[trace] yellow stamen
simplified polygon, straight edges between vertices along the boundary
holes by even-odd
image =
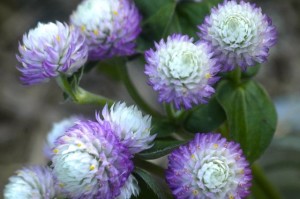
[[[118,15],[118,12],[117,11],[113,11],[114,16],[115,15]]]
[[[234,197],[235,196],[231,195],[230,194],[229,199],[234,199]]]
[[[63,183],[59,183],[59,185],[62,189],[65,185]]]
[[[97,34],[98,36],[99,32],[98,30],[94,30],[93,32],[96,36]]]
[[[58,149],[54,149],[53,152],[54,153],[56,154],[60,151]]]
[[[77,146],[80,147],[83,145],[81,143],[77,143]]]
[[[191,156],[191,159],[195,159],[195,155],[193,153]]]
[[[199,192],[197,190],[193,190],[193,194],[196,195],[198,195]]]
[[[89,168],[90,171],[94,170],[95,168],[94,164],[93,166],[92,164]]]
[[[218,144],[214,144],[213,146],[215,149],[218,148]]]
[[[87,30],[86,29],[86,28],[83,24],[81,27],[82,32],[83,31]]]
[[[205,76],[206,80],[207,79],[211,78],[211,74],[210,73],[206,73]]]
[[[59,42],[61,39],[59,35],[57,35],[56,38],[57,41]]]

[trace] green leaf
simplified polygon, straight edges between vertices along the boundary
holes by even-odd
[[[159,158],[168,154],[172,151],[177,148],[181,145],[186,143],[186,141],[170,140],[156,140],[153,147],[138,154],[137,155],[139,158],[144,159],[155,159]]]
[[[180,24],[180,32],[184,34],[187,34],[192,37],[197,37],[196,32],[198,32],[199,31],[197,27],[198,26],[202,24],[205,17],[205,16],[209,14],[211,8],[221,2],[223,1],[219,0],[206,0],[199,3],[195,2],[181,2],[177,5],[176,10],[174,17],[174,18],[177,17],[178,22],[176,22]],[[171,27],[169,28],[171,29],[173,25],[176,25],[176,23],[172,23]],[[171,33],[171,31],[168,32]]]
[[[169,2],[158,9],[157,12],[147,19],[145,21],[143,27],[143,32],[148,34],[147,38],[158,41],[159,40],[164,36],[165,36],[167,30],[170,25],[173,18],[174,13],[176,4],[175,2]]]
[[[171,199],[172,197],[168,188],[164,181],[159,178],[156,177],[151,175],[150,173],[143,169],[136,167],[134,171],[134,174],[138,181],[139,185],[142,185],[141,190],[141,192],[138,198],[145,199],[151,199],[155,198],[164,199]],[[147,186],[143,186],[144,182]]]
[[[152,123],[151,135],[152,134],[157,134],[157,138],[164,138],[169,136],[176,131],[176,129],[174,125],[167,120],[165,120],[153,118]]]
[[[210,103],[206,104],[199,105],[195,108],[192,111],[186,119],[184,123],[184,127],[189,131],[194,133],[201,132],[209,132],[214,130],[220,126],[226,119],[226,117],[225,113],[223,109],[215,98],[213,98],[208,102]]]
[[[139,10],[143,16],[144,21],[145,20],[150,16],[151,16],[157,12],[160,8],[169,3],[175,2],[172,0],[150,0],[152,1],[146,0],[136,0],[134,1]]]
[[[243,150],[247,158],[251,163],[261,155],[271,142],[276,127],[277,117],[274,105],[265,90],[257,83],[253,81],[245,81],[237,86],[227,80],[220,83],[217,90],[217,99],[225,111],[227,117],[229,128],[229,133],[231,138],[240,143]]]

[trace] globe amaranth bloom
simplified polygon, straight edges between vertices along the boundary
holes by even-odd
[[[270,47],[276,43],[277,35],[275,27],[273,26],[270,18],[262,13],[261,9],[252,4],[241,1],[241,2],[234,1],[225,1],[224,3],[219,5],[211,10],[211,14],[205,18],[204,23],[199,27],[200,31],[198,34],[201,39],[210,43],[214,48],[214,55],[219,58],[223,66],[222,71],[228,71],[234,69],[234,67],[238,65],[244,70],[246,70],[247,66],[252,66],[258,63],[266,62],[268,56]]]
[[[132,0],[84,0],[73,13],[70,18],[71,23],[75,26],[80,28],[87,38],[87,43],[89,47],[89,59],[94,60],[109,58],[113,56],[119,56],[130,55],[135,52],[135,40],[141,31],[140,22],[141,22],[141,18],[135,5]]]
[[[212,58],[212,53],[210,47],[207,43],[201,42],[193,43],[190,37],[183,35],[175,34],[168,37],[165,43],[163,39],[159,43],[155,43],[156,50],[151,49],[145,52],[146,63],[145,72],[149,79],[149,83],[155,91],[158,91],[160,103],[163,101],[168,103],[173,102],[176,108],[178,109],[182,106],[187,109],[192,107],[192,104],[206,103],[208,98],[214,93],[214,89],[212,86],[219,78],[215,76],[219,70],[218,62]]]
[[[18,68],[22,74],[21,80],[23,84],[30,85],[47,81],[51,78],[59,76],[60,73],[70,76],[80,68],[87,61],[87,46],[85,43],[85,38],[78,29],[59,22],[53,23],[50,22],[46,24],[38,23],[37,27],[29,31],[28,34],[24,34],[22,44],[19,44],[19,54],[17,58],[21,65]]]
[[[116,199],[129,199],[133,196],[137,197],[139,194],[140,190],[138,186],[138,183],[136,179],[133,175],[129,175],[128,179],[127,180],[121,189],[121,193],[120,194]]]
[[[227,198],[232,199],[237,199],[244,198],[249,194],[250,190],[252,176],[249,164],[244,157],[239,145],[234,142],[229,142],[219,134],[208,133],[206,134],[196,134],[195,138],[187,144],[182,146],[171,153],[168,158],[169,162],[168,168],[166,172],[166,180],[175,198],[182,199],[188,198],[201,199],[223,199]]]
[[[56,177],[60,187],[61,187],[66,195],[72,198],[98,198],[109,199],[118,197],[121,193],[122,188],[126,183],[129,176],[133,169],[133,163],[131,160],[131,155],[127,149],[119,140],[112,131],[110,126],[107,122],[101,125],[97,122],[86,120],[88,121],[77,121],[73,127],[69,128],[65,134],[57,139],[53,151],[52,162],[53,172]]]
[[[5,186],[4,191],[4,199],[15,199],[19,198],[26,199],[52,199],[56,198],[59,194],[56,188],[54,178],[51,171],[48,167],[36,166],[31,166],[33,167],[24,168],[15,172],[17,174],[9,178],[9,183]]]
[[[56,139],[63,135],[66,131],[67,130],[74,125],[76,121],[82,120],[82,118],[78,116],[72,116],[72,117],[64,119],[61,121],[57,123],[54,123],[52,128],[48,134],[47,137],[46,143],[44,147],[44,152],[47,158],[51,159],[52,152],[52,148],[53,148],[55,144],[54,144]]]
[[[129,150],[133,154],[140,152],[153,146],[152,141],[155,139],[156,135],[150,135],[151,125],[151,115],[143,115],[141,111],[135,106],[131,106],[127,107],[125,103],[116,103],[109,110],[107,106],[105,106],[102,112],[103,120],[101,118],[100,114],[96,114],[97,121],[101,123],[105,121],[109,122],[113,129],[115,133],[121,141]]]

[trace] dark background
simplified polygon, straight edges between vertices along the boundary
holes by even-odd
[[[2,195],[3,186],[7,183],[8,177],[12,175],[14,171],[25,165],[44,164],[45,160],[43,156],[42,149],[47,132],[51,129],[52,123],[74,114],[93,117],[94,111],[101,108],[90,105],[81,106],[63,102],[62,94],[54,81],[44,84],[27,87],[21,85],[18,79],[20,74],[16,69],[17,62],[15,56],[18,44],[25,32],[36,26],[37,22],[62,21],[68,21],[69,16],[80,1],[76,0],[71,1],[47,0],[0,0],[0,7],[0,199]],[[270,59],[260,70],[257,78],[267,89],[275,103],[279,114],[279,121],[276,135],[270,147],[262,157],[260,161],[269,178],[280,191],[285,198],[292,199],[300,199],[300,91],[300,0],[257,0],[256,3],[271,17],[279,32],[278,44],[272,49]],[[100,74],[93,71],[83,78],[83,86],[93,91],[112,98],[132,102],[122,85]],[[138,84],[139,89],[145,91],[144,96],[155,105],[155,97],[151,89],[147,86],[140,66],[133,66],[130,70],[132,76]]]

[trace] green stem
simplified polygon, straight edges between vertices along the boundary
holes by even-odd
[[[173,105],[169,103],[167,104],[168,103],[163,103],[163,104],[166,114],[171,121],[174,121],[175,119],[175,115],[174,110],[172,106]]]
[[[233,81],[236,85],[239,85],[241,80],[241,69],[240,67],[236,67],[236,69],[234,69],[234,70],[230,72],[230,76]]]
[[[264,173],[260,167],[256,164],[253,164],[252,166],[252,170],[253,176],[255,181],[268,198],[277,199],[281,199],[281,197],[278,191],[269,181],[266,177]]]
[[[139,93],[133,84],[133,83],[130,78],[128,72],[127,67],[126,65],[122,65],[118,67],[120,77],[122,80],[130,95],[135,102],[141,109],[155,117],[161,117],[161,114],[151,108],[140,95]]]
[[[103,106],[107,104],[110,106],[114,103],[114,101],[110,99],[104,97],[90,92],[85,90],[77,85],[75,86],[70,85],[70,84],[65,76],[61,75],[60,76],[56,78],[57,83],[62,90],[66,93],[67,93],[74,103],[81,104],[92,104],[99,105]]]

